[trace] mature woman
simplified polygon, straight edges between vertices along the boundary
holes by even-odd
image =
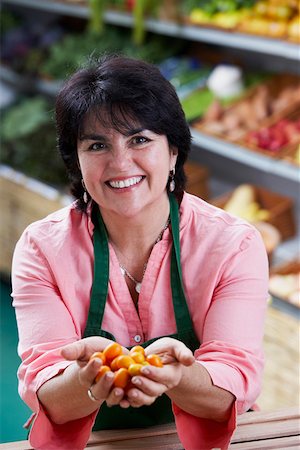
[[[236,416],[250,409],[259,394],[263,364],[262,349],[263,322],[266,305],[268,279],[267,258],[260,235],[253,227],[196,197],[184,192],[185,178],[183,167],[190,149],[190,132],[174,89],[163,77],[156,67],[137,60],[115,56],[104,58],[75,73],[66,83],[58,95],[56,107],[58,146],[70,176],[75,203],[28,227],[17,244],[13,265],[13,295],[20,336],[19,351],[22,361],[18,374],[20,395],[35,413],[30,439],[34,449],[84,449],[92,429],[143,427],[175,420],[180,439],[187,450],[209,449],[214,447],[227,448],[235,426]],[[102,360],[88,361],[93,352],[102,350],[114,339],[126,348],[139,344],[145,346],[147,353],[159,353],[165,361],[164,368],[144,366],[141,375],[132,378],[133,386],[125,395],[123,388],[114,388],[110,371],[95,383]]]

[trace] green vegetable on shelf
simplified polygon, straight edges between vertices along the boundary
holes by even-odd
[[[37,96],[23,99],[6,109],[2,115],[0,163],[8,165],[19,171],[24,173],[29,176],[58,187],[63,187],[67,185],[67,178],[65,168],[56,148],[56,137],[54,121],[52,117],[53,113],[53,106],[40,96]]]
[[[104,14],[107,2],[107,0],[89,0],[90,17],[89,26],[91,31],[96,33],[101,35],[104,31]]]
[[[182,106],[187,120],[190,121],[202,116],[206,111],[214,99],[214,95],[206,88],[197,90],[182,100],[181,101]]]

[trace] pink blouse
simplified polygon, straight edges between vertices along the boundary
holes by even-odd
[[[194,328],[201,344],[194,357],[207,369],[214,384],[231,392],[236,398],[230,420],[224,424],[192,416],[173,404],[173,409],[179,436],[186,450],[210,449],[214,447],[226,449],[235,428],[236,416],[248,410],[254,403],[260,392],[263,363],[262,341],[264,319],[268,294],[268,265],[266,253],[261,237],[255,228],[196,197],[185,193],[180,208],[180,238],[183,279],[187,301]],[[97,413],[59,426],[51,422],[38,400],[36,393],[40,386],[66,368],[70,363],[61,357],[59,348],[82,337],[88,314],[93,274],[93,246],[92,241],[93,225],[89,216],[78,212],[73,204],[29,226],[24,232],[16,246],[12,271],[13,295],[19,333],[19,354],[22,360],[18,373],[20,396],[35,413],[29,441],[35,449],[84,449]],[[170,255],[172,243],[170,232],[166,230],[161,241],[154,246],[145,273],[139,298],[137,314],[112,246],[110,246],[110,278],[102,328],[113,334],[122,345],[129,346],[160,336],[176,332],[170,285]]]

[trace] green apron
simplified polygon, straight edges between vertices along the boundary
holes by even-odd
[[[101,329],[102,321],[107,298],[109,275],[109,254],[108,241],[106,229],[98,207],[92,210],[92,218],[94,225],[94,278],[89,312],[84,337],[93,336],[100,336],[116,341],[115,337],[110,333]],[[199,347],[199,341],[194,332],[185,297],[182,279],[182,274],[180,260],[179,227],[179,215],[177,199],[170,193],[170,213],[173,242],[171,261],[171,285],[174,311],[177,328],[177,333],[167,336],[180,340],[193,352]],[[173,422],[174,418],[171,405],[171,401],[167,395],[163,393],[152,405],[135,408],[131,407],[124,409],[119,406],[107,407],[105,401],[101,406],[96,418],[93,430],[131,428],[145,427]],[[159,338],[158,337],[141,344],[144,348]]]

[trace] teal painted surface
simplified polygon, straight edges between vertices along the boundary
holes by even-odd
[[[11,289],[9,284],[0,280],[0,297],[1,305],[0,324],[1,328],[0,335],[0,378],[1,382],[0,399],[0,443],[27,439],[28,431],[23,428],[23,425],[31,413],[30,409],[23,403],[18,394],[17,370],[20,362],[17,352],[18,334],[14,310],[11,304],[12,300],[10,296]]]

